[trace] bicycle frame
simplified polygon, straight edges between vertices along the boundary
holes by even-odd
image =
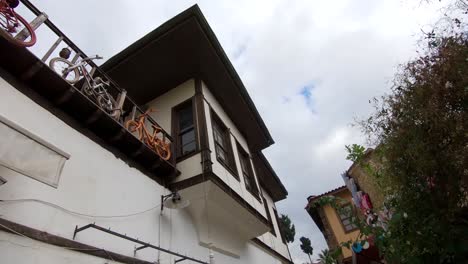
[[[161,158],[168,160],[171,155],[170,144],[166,143],[165,133],[161,133],[163,134],[162,139],[157,136],[160,132],[162,132],[162,128],[161,128],[153,124],[152,123],[153,133],[150,133],[146,127],[145,121],[149,114],[152,110],[150,109],[135,119],[127,121],[126,126],[127,129],[131,129],[128,131],[132,132],[138,131],[139,139],[151,148],[156,151]],[[162,156],[161,151],[166,151],[166,153],[168,155]],[[129,128],[133,125],[133,129]]]
[[[89,63],[87,62],[89,61],[101,58],[96,55],[96,57],[90,58],[85,58],[83,59],[79,62],[74,65],[67,68],[67,72],[70,72],[77,68],[78,68],[80,74],[85,80],[88,86],[97,94],[104,94],[105,92],[103,88],[103,84],[107,83],[103,81],[101,82],[103,83],[96,84],[95,80],[92,77],[86,68],[86,67]]]

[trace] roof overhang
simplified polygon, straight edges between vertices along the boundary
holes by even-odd
[[[206,83],[210,90],[223,107],[238,129],[242,131],[253,151],[264,149],[274,143],[270,134],[246,90],[242,82],[203,15],[198,6],[194,5],[154,30],[119,53],[108,60],[102,67],[121,87],[127,90],[129,95],[139,104],[144,104],[168,91],[190,78],[200,78]]]
[[[287,197],[288,193],[278,176],[262,152],[259,151],[251,156],[255,165],[257,176],[261,184],[266,190],[269,194],[275,203],[276,202],[284,199]]]

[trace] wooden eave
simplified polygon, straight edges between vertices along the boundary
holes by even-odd
[[[138,103],[142,105],[170,90],[190,78],[198,78],[203,80],[237,127],[244,135],[252,151],[258,151],[267,147],[274,143],[272,138],[242,82],[198,6],[194,5],[168,21],[105,62],[102,67],[121,87],[127,90],[129,95]]]

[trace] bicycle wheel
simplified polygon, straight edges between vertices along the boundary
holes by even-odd
[[[16,45],[24,47],[30,47],[36,43],[36,36],[34,31],[28,22],[21,16],[12,10],[13,9],[8,10],[8,9],[3,12],[0,12],[0,25],[3,30],[0,30],[0,34],[4,37],[10,42]],[[21,32],[25,29],[27,37],[23,40],[15,37],[19,34],[13,35],[13,34]]]
[[[68,69],[75,64],[73,64],[67,60],[59,57],[58,57],[51,59],[49,63],[50,68],[53,70],[68,82],[68,83],[72,84],[76,83],[79,79],[80,75],[78,68],[75,68],[71,70]]]
[[[133,120],[129,120],[125,123],[125,127],[129,132],[134,133],[137,131],[138,132],[138,136],[137,138],[141,141],[143,137],[143,133],[139,123]]]
[[[159,156],[164,160],[169,160],[171,156],[170,145],[163,142],[159,140],[155,140],[153,144],[153,147],[156,151]]]
[[[111,114],[115,107],[115,101],[107,92],[99,95],[98,94],[97,101],[100,107],[108,113]]]

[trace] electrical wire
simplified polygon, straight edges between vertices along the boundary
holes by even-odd
[[[9,203],[30,202],[35,202],[50,206],[68,213],[71,214],[80,216],[84,217],[95,218],[121,218],[133,216],[149,212],[159,207],[162,204],[158,204],[148,209],[138,212],[128,214],[118,215],[93,215],[76,212],[50,202],[45,201],[37,199],[31,199],[27,198],[29,199],[20,199],[4,200],[0,200],[0,203]]]
[[[12,199],[8,200],[4,199],[0,199],[0,203],[6,203],[4,204],[10,203],[33,202],[41,203],[42,204],[58,209],[70,214],[84,217],[93,218],[120,218],[129,217],[137,215],[143,214],[156,209],[160,207],[161,203],[157,204],[154,206],[148,209],[141,211],[133,213],[128,214],[116,215],[91,215],[73,211],[53,203],[37,199],[27,198],[23,199]],[[201,199],[204,197],[202,196],[194,198],[190,200],[196,200]]]

